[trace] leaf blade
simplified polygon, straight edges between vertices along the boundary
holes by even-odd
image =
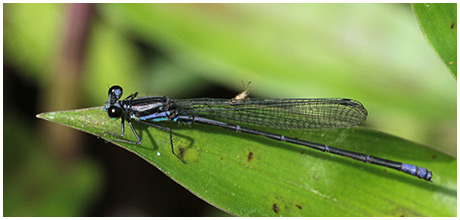
[[[456,215],[456,171],[456,160],[447,156],[419,145],[382,133],[367,129],[357,128],[308,132],[290,131],[285,134],[295,137],[302,135],[302,139],[330,145],[399,161],[415,164],[432,169],[434,176],[432,184],[395,171],[288,144],[202,125],[185,126],[169,123],[162,123],[173,129],[175,150],[180,152],[187,164],[183,163],[171,154],[169,135],[165,132],[138,124],[134,124],[141,136],[143,144],[139,146],[121,143],[114,143],[132,152],[144,159],[199,197],[225,211],[240,216],[427,216],[449,216]],[[119,133],[119,121],[109,119],[101,107],[87,109],[39,114],[37,117],[69,126],[96,135],[106,131]],[[134,136],[127,129],[126,137],[132,140]]]

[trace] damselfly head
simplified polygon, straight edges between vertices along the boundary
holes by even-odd
[[[108,95],[111,102],[113,101],[114,102],[120,99],[123,93],[123,89],[119,86],[117,85],[115,85],[111,87],[108,92]]]
[[[110,115],[114,115],[116,119],[117,118],[116,115],[117,115],[114,109],[111,110],[109,109],[114,107],[114,106],[121,97],[123,93],[123,89],[119,86],[117,85],[113,85],[108,91],[108,99],[105,104],[104,107],[104,111],[107,111],[110,117],[113,117]],[[121,112],[121,108],[120,107],[116,107],[114,108],[119,108]],[[117,117],[119,117],[122,115],[120,114],[121,115]]]

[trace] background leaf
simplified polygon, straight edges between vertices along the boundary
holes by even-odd
[[[457,7],[457,3],[420,3],[416,4],[412,4],[413,9],[423,33],[430,44],[449,69],[456,79],[457,75]]]
[[[369,129],[355,128],[307,132],[286,132],[287,135],[373,155],[426,167],[434,172],[433,183],[428,182],[391,170],[288,144],[202,125],[183,126],[170,123],[163,123],[173,129],[175,149],[188,164],[183,163],[171,154],[168,134],[153,128],[135,124],[142,138],[142,146],[119,143],[117,145],[139,156],[155,166],[177,182],[204,200],[230,213],[240,216],[456,216],[456,160],[445,155],[405,140]],[[110,120],[101,107],[79,110],[39,114],[38,117],[72,127],[99,136],[103,131],[119,132],[120,120]],[[132,133],[127,131],[126,138],[134,140]]]

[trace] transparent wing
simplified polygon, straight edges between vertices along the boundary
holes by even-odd
[[[348,127],[362,123],[367,118],[367,111],[361,103],[355,100],[339,98],[309,99],[257,99],[253,98],[234,101],[227,99],[200,98],[198,99],[181,99],[173,100],[180,115],[199,116],[235,124],[242,123],[257,126],[262,126],[279,129],[328,129]]]

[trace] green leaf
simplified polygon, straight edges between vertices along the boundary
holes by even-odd
[[[449,69],[456,79],[457,75],[457,15],[457,4],[455,3],[448,4],[444,3],[420,3],[416,4],[412,4],[412,6],[420,26],[426,38],[430,44]]]
[[[456,178],[456,160],[426,147],[384,133],[362,128],[354,128],[308,132],[302,131],[287,131],[283,134],[337,147],[429,168],[433,173],[433,184],[397,171],[368,164],[286,143],[279,142],[262,137],[234,132],[214,127],[195,124],[191,126],[165,122],[160,125],[172,128],[175,150],[185,161],[185,165],[170,152],[169,133],[133,122],[143,142],[140,146],[122,143],[115,144],[130,151],[144,159],[199,197],[227,212],[240,216],[456,216],[457,185]],[[98,136],[104,132],[120,133],[120,120],[109,119],[101,107],[86,109],[38,114],[37,117],[71,127]],[[126,139],[136,140],[126,124]]]

